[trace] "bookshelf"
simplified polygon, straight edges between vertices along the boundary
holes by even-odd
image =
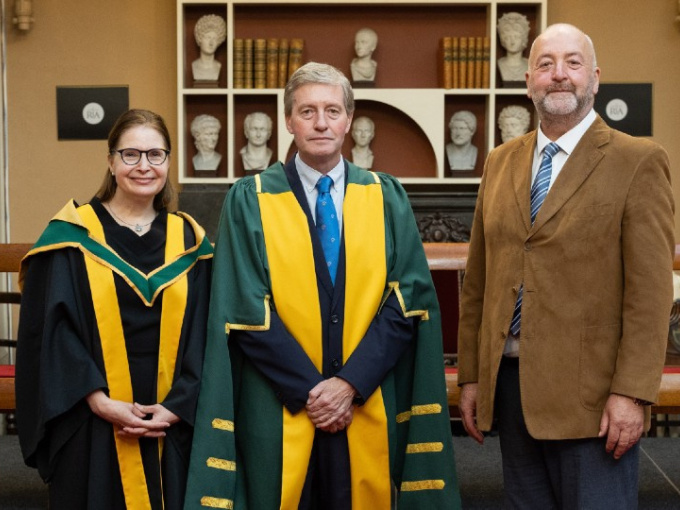
[[[350,63],[354,56],[354,35],[359,28],[370,27],[378,34],[378,44],[372,58],[379,63],[374,87],[355,88],[356,116],[369,116],[376,126],[371,148],[374,154],[374,169],[396,175],[408,188],[429,185],[475,185],[480,181],[484,160],[490,149],[502,143],[496,120],[503,107],[514,104],[524,106],[533,114],[533,107],[523,88],[504,88],[495,63],[505,52],[500,44],[496,29],[497,20],[506,12],[519,12],[530,21],[529,45],[547,23],[547,0],[432,0],[427,2],[368,0],[328,0],[322,3],[280,0],[177,0],[178,112],[177,160],[180,184],[230,184],[253,171],[244,170],[239,151],[247,142],[244,133],[244,120],[249,113],[264,112],[274,121],[268,146],[273,152],[272,160],[287,160],[295,150],[292,136],[286,131],[283,113],[283,87],[241,88],[239,73],[234,73],[234,40],[249,39],[304,39],[302,62],[317,61],[335,65],[351,78]],[[487,86],[468,88],[444,88],[442,42],[443,37],[488,38],[490,70]],[[217,48],[215,58],[221,65],[217,82],[209,86],[194,83],[191,63],[200,56],[193,29],[200,17],[217,14],[226,21],[226,41]],[[452,171],[447,164],[445,146],[450,140],[448,123],[457,110],[472,110],[478,121],[472,143],[479,149],[475,170]],[[216,150],[223,156],[216,171],[195,171],[192,159],[197,152],[190,129],[193,119],[202,113],[216,117],[221,125]],[[347,136],[342,153],[351,160],[352,138]]]

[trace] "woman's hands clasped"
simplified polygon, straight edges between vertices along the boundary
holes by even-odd
[[[165,429],[179,421],[179,417],[160,404],[144,405],[119,401],[110,398],[102,390],[98,390],[85,397],[91,410],[99,417],[113,424],[117,430],[117,434],[124,437],[135,438],[145,437],[152,438],[165,437]]]

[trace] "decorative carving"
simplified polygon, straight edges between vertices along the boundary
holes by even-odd
[[[422,241],[425,242],[469,242],[470,236],[470,228],[459,219],[451,215],[438,212],[419,217],[417,221]]]

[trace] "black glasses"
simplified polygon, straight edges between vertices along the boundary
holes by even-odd
[[[135,165],[141,160],[142,154],[146,155],[148,162],[152,165],[160,165],[164,163],[171,151],[158,148],[151,149],[146,151],[142,151],[134,148],[125,148],[118,150],[111,150],[110,154],[119,153],[123,162],[128,165]]]

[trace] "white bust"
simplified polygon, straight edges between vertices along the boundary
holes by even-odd
[[[272,155],[272,150],[267,147],[267,143],[271,136],[272,132],[272,120],[267,114],[260,112],[255,112],[246,116],[244,123],[244,135],[248,141],[247,145],[241,148],[240,152],[245,170],[264,170],[269,166]]]
[[[512,139],[527,133],[530,127],[531,117],[529,110],[523,106],[515,105],[511,105],[503,108],[500,112],[498,118],[498,126],[500,130],[502,142],[506,142]]]
[[[221,155],[215,151],[221,127],[219,120],[211,115],[202,114],[197,116],[192,122],[190,128],[191,133],[194,138],[196,148],[198,152],[193,158],[193,165],[195,170],[216,170],[221,160]]]
[[[352,162],[358,166],[367,169],[371,169],[373,165],[373,153],[370,147],[370,143],[373,139],[375,135],[375,126],[373,121],[369,117],[361,116],[354,120],[352,126],[351,135],[356,145],[352,149]]]
[[[376,32],[369,28],[362,28],[355,33],[355,48],[356,58],[353,59],[350,65],[352,77],[353,81],[375,81],[377,62],[372,59],[372,55],[376,48],[378,41],[378,37]]]
[[[450,120],[449,125],[451,142],[447,143],[446,148],[447,160],[452,171],[464,171],[474,170],[476,165],[477,160],[478,150],[476,146],[472,145],[472,137],[476,131],[477,123],[475,115],[471,111],[461,110],[453,114]]]
[[[224,19],[217,15],[206,15],[199,18],[194,29],[194,34],[196,42],[200,49],[200,57],[192,62],[192,70],[194,80],[208,81],[218,81],[221,63],[215,59],[215,51],[226,40],[226,23]]]
[[[497,29],[501,45],[506,51],[506,55],[499,58],[497,63],[501,76],[502,81],[506,82],[517,81],[525,82],[525,74],[528,69],[528,59],[523,56],[523,52],[528,44],[528,36],[530,28],[529,21],[524,15],[514,12],[503,14],[497,24]]]

